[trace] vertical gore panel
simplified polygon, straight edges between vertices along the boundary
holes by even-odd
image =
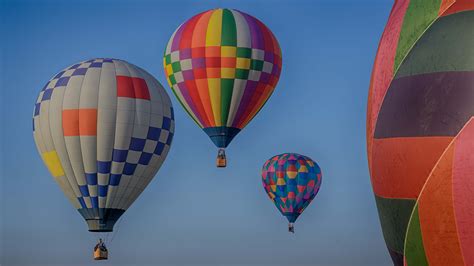
[[[426,256],[423,244],[423,240],[420,225],[420,220],[418,210],[418,206],[416,205],[411,218],[410,223],[407,234],[407,239],[405,244],[406,251],[405,249],[405,254],[407,266],[429,266]]]
[[[403,24],[398,44],[397,51],[394,63],[394,69],[397,70],[402,61],[415,43],[430,25],[438,16],[441,0],[425,0],[423,1],[410,1],[410,3],[404,18]]]

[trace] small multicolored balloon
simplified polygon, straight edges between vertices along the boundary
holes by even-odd
[[[262,171],[262,180],[264,188],[270,198],[274,203],[277,208],[289,221],[289,231],[294,233],[294,228],[293,224],[304,210],[312,201],[319,191],[322,179],[322,173],[320,168],[317,163],[310,158],[306,156],[293,153],[286,153],[274,156],[265,162]]]
[[[258,19],[240,11],[229,9],[214,9],[199,14],[191,18],[180,26],[171,37],[166,48],[163,60],[167,80],[177,99],[195,122],[210,138],[219,149],[217,167],[225,167],[226,163],[224,150],[238,133],[253,119],[269,98],[274,90],[279,79],[282,65],[281,50],[277,40],[270,30]]]

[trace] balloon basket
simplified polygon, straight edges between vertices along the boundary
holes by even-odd
[[[102,250],[99,248],[95,250],[93,256],[94,254],[94,260],[107,260],[108,258],[108,251],[106,250]]]
[[[216,165],[218,168],[222,168],[226,167],[227,163],[225,152],[225,150],[223,149],[219,149],[216,161]]]
[[[294,233],[294,227],[293,223],[289,223],[288,230],[289,232]]]

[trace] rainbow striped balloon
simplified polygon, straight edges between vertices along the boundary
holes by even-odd
[[[259,111],[271,95],[279,79],[282,61],[280,47],[275,37],[267,27],[257,19],[240,11],[227,9],[215,9],[204,12],[193,17],[180,26],[174,33],[168,43],[164,57],[164,69],[169,84],[177,98],[196,123],[206,132],[218,148],[226,148],[232,140],[250,121]]]

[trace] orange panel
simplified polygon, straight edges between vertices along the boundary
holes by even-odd
[[[466,265],[474,265],[474,180],[473,176],[474,170],[474,156],[472,152],[474,149],[474,120],[472,118],[456,138],[453,171],[453,204],[456,217],[456,223],[458,231],[459,239],[464,259]]]
[[[96,136],[97,134],[97,109],[79,109],[79,134],[82,136]]]
[[[62,120],[63,132],[64,136],[79,136],[79,110],[77,109],[70,109],[68,110],[63,110],[62,115]]]
[[[442,14],[442,16],[446,16],[452,14],[468,10],[474,10],[474,1],[472,0],[456,0],[454,4],[450,6],[448,10]]]
[[[457,1],[455,0],[442,0],[438,14],[438,16],[442,16],[445,11],[454,3]]]
[[[451,265],[464,265],[459,244],[455,219],[453,206],[452,189],[452,165],[454,153],[454,145],[450,145],[439,162],[434,169],[426,184],[418,201],[419,207],[419,213],[423,242],[427,259],[430,265],[438,265],[442,266]]]
[[[429,174],[443,152],[449,144],[453,137],[406,137],[399,138],[374,139],[373,148],[372,159],[372,182],[374,191],[376,195],[387,198],[393,198],[416,199],[420,192]]]

